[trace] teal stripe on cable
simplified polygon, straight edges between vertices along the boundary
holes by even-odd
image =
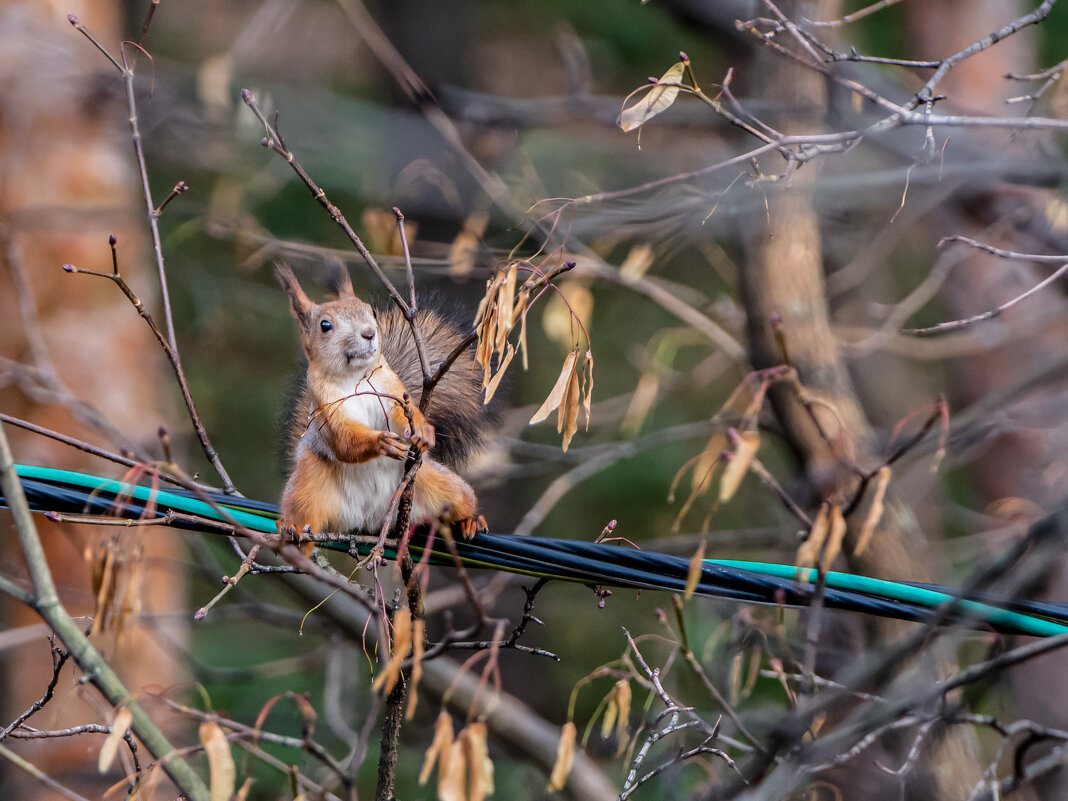
[[[221,520],[220,513],[213,506],[198,499],[175,494],[165,490],[73,472],[35,466],[17,465],[18,476],[26,479],[59,482],[110,495],[126,495],[144,503],[152,503],[181,512],[205,517],[214,520]],[[234,521],[254,531],[272,534],[276,529],[275,521],[270,518],[219,504]]]
[[[879,596],[934,609],[943,604],[955,601],[962,612],[971,617],[1000,625],[1013,626],[1034,636],[1050,637],[1068,633],[1068,626],[974,601],[959,599],[952,595],[924,588],[868,577],[830,571],[826,573],[826,583],[828,587]],[[704,560],[719,565],[814,584],[817,572],[811,568],[798,568],[794,566],[736,560]]]

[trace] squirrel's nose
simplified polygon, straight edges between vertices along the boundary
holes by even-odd
[[[372,327],[368,327],[361,331],[361,336],[366,340],[370,341],[374,339],[376,334],[376,330]]]

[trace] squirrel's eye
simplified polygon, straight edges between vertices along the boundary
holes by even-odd
[[[331,322],[327,319],[323,319],[320,323],[320,327],[322,332],[326,333],[332,330],[333,326]]]

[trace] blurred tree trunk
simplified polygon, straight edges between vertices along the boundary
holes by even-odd
[[[121,4],[115,1],[54,3],[43,0],[0,0],[0,358],[0,408],[3,412],[114,449],[118,448],[71,401],[81,399],[104,411],[129,441],[150,444],[159,424],[166,380],[160,373],[161,352],[133,308],[111,282],[62,272],[61,264],[110,271],[109,233],[117,235],[121,272],[150,307],[154,293],[144,214],[133,191],[137,186],[119,73],[65,19],[74,12],[114,55],[120,40]],[[164,687],[183,679],[179,666],[152,632],[161,629],[180,642],[184,625],[171,620],[136,621],[139,604],[146,615],[164,615],[184,606],[184,582],[174,565],[179,552],[175,536],[143,536],[144,529],[58,526],[37,518],[62,599],[73,615],[99,615],[91,573],[109,553],[127,590],[113,610],[132,614],[126,629],[93,637],[134,693],[149,685]],[[5,599],[3,724],[41,697],[52,673],[46,631],[34,613]],[[101,777],[96,770],[99,734],[42,741],[8,739],[5,743],[55,779],[93,798],[118,779],[115,769]],[[37,728],[51,729],[91,722],[108,724],[111,712],[89,685],[78,686],[75,666],[69,663],[60,679],[54,700],[27,722]],[[7,426],[17,461],[118,475],[114,467],[58,443]],[[0,797],[19,800],[60,797],[5,762],[0,763]],[[2,516],[4,557],[11,570],[23,570],[7,515]]]
[[[1036,517],[1057,507],[1068,494],[1068,421],[1063,412],[1068,406],[1068,382],[1063,379],[990,412],[1015,424],[1015,429],[986,441],[971,469],[985,501],[1022,515]],[[989,325],[1032,331],[1013,342],[953,363],[953,405],[966,407],[1023,380],[1055,359],[1063,359],[1068,335],[1068,305],[1061,282],[1020,304]],[[1044,253],[1065,253],[1068,238],[1046,212],[1053,209],[1048,192],[1006,194],[1000,187],[981,187],[967,208],[948,207],[932,218],[934,239],[958,233],[1010,250]],[[1034,91],[1040,82],[1017,83],[1005,80],[1006,73],[1027,74],[1050,65],[1036,63],[1037,29],[1030,28],[963,62],[951,71],[940,88],[955,112],[1017,116],[1022,106],[1004,104],[1004,98]],[[958,0],[942,0],[917,6],[904,5],[912,58],[941,57],[959,50],[1011,20],[1034,9],[1035,3]],[[1049,274],[1050,267],[1001,260],[974,251],[955,267],[941,295],[952,316],[963,318],[992,308],[1022,293]],[[1068,698],[1068,678],[1061,659],[1054,654],[1015,668],[1011,674],[1019,716],[1062,728],[1068,727],[1068,707],[1050,700]],[[1007,155],[1019,150],[1033,150],[1046,136],[1015,136],[1002,130],[969,132],[983,141],[989,152]],[[1050,600],[1068,599],[1068,559],[1051,565],[1044,597]],[[1036,798],[1068,798],[1068,771],[1062,770],[1036,785]],[[1061,117],[1046,107],[1047,97],[1036,113]],[[1029,750],[1029,759],[1040,757],[1042,747]]]
[[[835,410],[834,416],[817,409],[822,428],[832,436],[839,426],[856,448],[856,459],[862,466],[875,463],[872,433],[833,335],[826,294],[818,214],[812,203],[811,190],[819,163],[803,165],[785,186],[765,186],[769,213],[756,213],[743,222],[746,234],[744,266],[740,276],[740,290],[747,317],[747,333],[752,363],[758,369],[783,362],[772,324],[773,317],[780,317],[790,357],[806,390]],[[750,67],[750,92],[780,111],[768,122],[786,135],[819,131],[828,103],[824,77],[763,47]],[[880,578],[919,581],[931,580],[930,561],[925,555],[929,547],[907,507],[891,498],[878,531],[862,555],[851,555],[851,540],[859,532],[858,515],[853,515],[845,549],[850,571]],[[787,442],[802,466],[814,498],[829,498],[854,486],[793,388],[779,385],[769,396]],[[981,774],[970,735],[959,727],[943,733],[929,756],[911,776],[909,798],[956,799],[966,797]],[[839,787],[849,787],[849,797],[872,799],[901,797],[900,778],[854,761],[846,774],[840,774]],[[776,4],[790,19],[835,19],[843,14],[838,0],[798,1]],[[869,642],[880,642],[906,631],[900,623],[873,623]],[[796,44],[786,36],[778,40],[788,46]]]

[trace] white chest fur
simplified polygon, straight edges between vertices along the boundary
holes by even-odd
[[[337,484],[332,495],[338,499],[338,507],[329,527],[336,531],[360,530],[370,533],[377,534],[384,522],[391,498],[401,481],[403,473],[403,462],[386,457],[376,457],[366,462],[341,464],[335,479]],[[322,412],[332,417],[338,416],[375,430],[392,430],[387,413],[393,401],[378,394],[381,389],[372,378],[370,382],[363,380],[355,387],[333,387],[320,398]],[[317,432],[317,422],[314,418],[300,445],[314,449],[329,448]]]

